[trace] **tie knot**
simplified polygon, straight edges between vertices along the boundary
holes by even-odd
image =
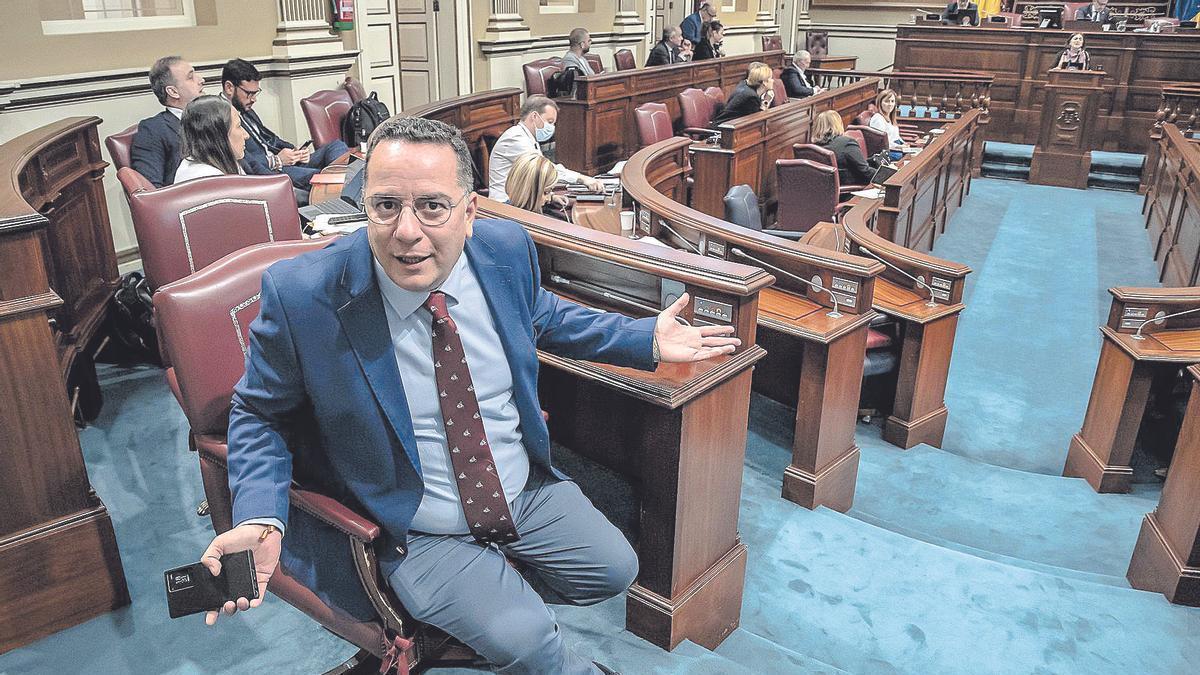
[[[434,318],[440,318],[448,315],[446,303],[446,298],[444,293],[440,291],[434,291],[430,293],[425,305],[428,310],[433,314]]]

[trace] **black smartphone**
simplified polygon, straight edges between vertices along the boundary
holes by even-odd
[[[303,150],[309,148],[313,143],[314,142],[310,139],[300,146],[299,150]]]
[[[259,593],[252,552],[247,550],[221,556],[222,571],[216,577],[200,562],[168,570],[164,574],[169,614],[172,619],[207,611],[220,609],[225,602],[244,597],[248,599],[259,598]]]

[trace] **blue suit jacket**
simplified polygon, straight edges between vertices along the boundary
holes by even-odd
[[[307,518],[289,518],[288,488],[292,480],[360,509],[383,528],[381,546],[376,547],[384,573],[389,575],[405,554],[401,548],[423,492],[419,455],[365,228],[317,252],[272,265],[263,275],[260,316],[251,324],[245,375],[235,388],[228,435],[229,481],[233,496],[233,522],[271,516],[288,523],[282,562],[295,579],[341,606],[354,608],[355,578],[338,558],[348,549],[341,537]],[[522,227],[510,221],[477,220],[464,252],[484,292],[511,369],[521,431],[529,458],[558,478],[565,478],[551,465],[549,436],[536,393],[539,348],[568,357],[652,370],[652,340],[655,318],[635,319],[583,308],[542,289],[534,244]]]
[[[698,44],[701,38],[703,22],[699,12],[694,12],[686,17],[680,25],[681,30],[683,37],[691,41],[693,45]]]
[[[170,110],[163,110],[159,114],[141,121],[132,140],[131,153],[131,167],[137,171],[158,188],[173,184],[176,171],[181,161],[182,134],[180,121]]]

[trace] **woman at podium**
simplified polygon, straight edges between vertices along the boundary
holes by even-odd
[[[1067,44],[1067,48],[1061,54],[1057,67],[1063,69],[1090,70],[1090,57],[1087,51],[1083,48],[1084,44],[1084,39],[1083,35],[1079,33],[1075,33],[1070,38]]]

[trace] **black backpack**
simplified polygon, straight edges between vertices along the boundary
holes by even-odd
[[[123,364],[138,363],[162,364],[159,351],[158,337],[153,317],[153,305],[148,284],[140,272],[131,272],[122,276],[119,285],[110,301],[111,305],[107,320],[106,331],[110,339],[98,357],[99,361]]]
[[[367,140],[376,127],[388,119],[391,115],[386,105],[377,99],[377,93],[372,92],[369,96],[355,103],[348,111],[343,121],[342,135],[344,139],[351,147],[355,147]]]

